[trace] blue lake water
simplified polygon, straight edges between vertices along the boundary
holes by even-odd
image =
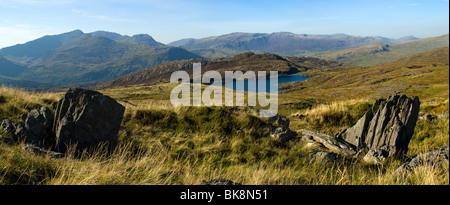
[[[241,90],[253,92],[258,92],[258,80],[250,80],[244,79],[246,80],[236,80],[235,79],[233,83],[223,83],[223,86],[234,89],[235,90]],[[311,78],[311,76],[294,75],[290,76],[278,77],[278,84],[292,82],[299,82]],[[279,88],[276,90],[271,92],[270,90],[270,86],[274,84],[275,84],[274,80],[268,79],[266,81],[266,90],[262,92],[264,92],[271,93],[280,91],[283,90]],[[244,81],[244,88],[237,89],[236,87],[236,83]],[[249,89],[248,83],[254,84],[257,86],[251,86]]]

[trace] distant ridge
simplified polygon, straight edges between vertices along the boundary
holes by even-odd
[[[246,51],[251,51],[257,53],[263,53],[268,52],[286,56],[299,56],[326,51],[333,51],[360,47],[376,43],[389,44],[394,44],[404,42],[413,39],[418,39],[412,36],[409,36],[398,39],[392,39],[375,36],[373,37],[366,37],[354,36],[343,34],[323,35],[297,34],[286,32],[278,32],[270,34],[260,33],[235,33],[198,39],[184,39],[170,43],[167,45],[182,47],[193,52],[205,52],[200,49],[212,49],[226,53],[230,55]],[[206,55],[205,57],[215,57]]]
[[[434,49],[449,46],[449,33],[442,36],[413,40],[402,43],[391,45],[374,44],[357,48],[335,51],[329,51],[311,55],[311,56],[328,60],[338,61],[348,65],[369,67],[386,63],[402,58],[408,57],[417,54],[433,50]]]
[[[213,70],[217,71],[223,75],[226,70],[230,71],[234,70],[249,71],[247,70],[258,71],[280,71],[280,76],[285,75],[292,74],[313,69],[320,69],[339,68],[342,64],[309,57],[291,57],[287,58],[274,54],[269,53],[261,54],[257,54],[250,52],[244,52],[228,58],[206,59],[198,59],[184,60],[168,62],[123,76],[107,82],[102,82],[79,85],[76,87],[83,87],[95,89],[102,89],[119,86],[132,85],[147,83],[164,82],[169,82],[170,75],[175,71],[180,70],[184,70],[191,74],[193,63],[202,63],[202,72]]]
[[[19,82],[27,82],[31,81],[36,82],[35,86],[39,84],[50,86],[57,86],[80,83],[110,80],[120,76],[166,62],[170,61],[197,58],[201,57],[182,48],[165,46],[165,45],[156,41],[150,36],[146,34],[140,34],[130,37],[111,32],[101,31],[86,34],[79,30],[75,30],[70,32],[57,35],[51,35],[42,37],[24,44],[20,44],[1,49],[0,52],[5,58],[0,60],[4,62],[0,68],[0,72],[11,78],[7,80],[4,78],[3,82],[14,82],[14,85],[21,86]],[[16,67],[20,64],[23,67]]]

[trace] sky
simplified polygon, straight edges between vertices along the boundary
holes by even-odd
[[[443,35],[449,32],[449,0],[275,0],[271,1],[259,0],[229,0],[225,1],[211,0],[0,0],[0,48],[27,42],[46,35],[54,35],[80,29],[86,33],[101,30],[115,32],[123,35],[148,34],[158,41],[166,44],[178,40],[186,38],[201,38],[239,32],[259,33],[290,32],[300,34],[328,34],[343,33],[356,36],[379,36],[391,38],[399,38],[404,36],[411,35],[421,38]]]

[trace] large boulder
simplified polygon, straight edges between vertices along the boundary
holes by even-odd
[[[56,147],[59,152],[65,152],[69,145],[76,145],[76,150],[81,150],[95,148],[101,145],[105,145],[111,149],[117,145],[118,137],[118,133],[125,108],[113,99],[98,92],[84,89],[76,89],[74,90],[69,90],[65,95],[58,103],[53,126],[53,131],[56,137]]]
[[[392,96],[387,99],[380,99],[376,101],[374,105],[354,126],[344,130],[337,135],[336,138],[344,140],[359,149],[372,149],[382,147],[389,153],[389,157],[399,158],[406,154],[409,142],[413,135],[419,112],[420,104],[418,97],[409,98],[404,95],[401,96],[398,95]]]

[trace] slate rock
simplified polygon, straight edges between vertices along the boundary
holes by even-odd
[[[381,163],[386,160],[386,159],[389,155],[389,153],[386,149],[382,148],[373,148],[369,150],[365,156],[364,155],[363,161],[370,164],[377,164]]]
[[[411,161],[404,164],[398,168],[395,172],[398,173],[403,173],[408,172],[414,170],[414,168],[421,166],[434,166],[438,167],[442,166],[442,163],[446,161],[447,163],[449,160],[449,146],[448,144],[444,146],[427,152],[421,153],[414,157]]]
[[[392,96],[387,99],[381,99],[377,100],[372,108],[368,110],[366,114],[353,126],[340,132],[336,137],[345,141],[360,149],[366,148],[370,149],[384,146],[389,153],[389,157],[400,158],[404,156],[407,152],[409,142],[413,135],[415,126],[419,115],[420,102],[418,97],[409,98],[404,95],[401,96],[398,95]]]
[[[125,108],[115,100],[96,91],[81,89],[70,90],[70,89],[58,103],[53,126],[53,131],[55,134],[57,151],[65,153],[69,145],[76,145],[77,150],[96,148],[100,145],[106,145],[109,149],[113,149],[117,144],[119,130]]]
[[[297,134],[294,132],[288,129],[286,129],[282,127],[279,127],[274,130],[274,131],[270,133],[270,136],[276,139],[281,141],[282,142],[287,142],[295,138]]]
[[[330,163],[336,161],[336,160],[341,158],[341,155],[340,155],[336,153],[323,151],[313,150],[314,151],[310,152],[310,161],[311,163],[315,162],[326,163]]]

